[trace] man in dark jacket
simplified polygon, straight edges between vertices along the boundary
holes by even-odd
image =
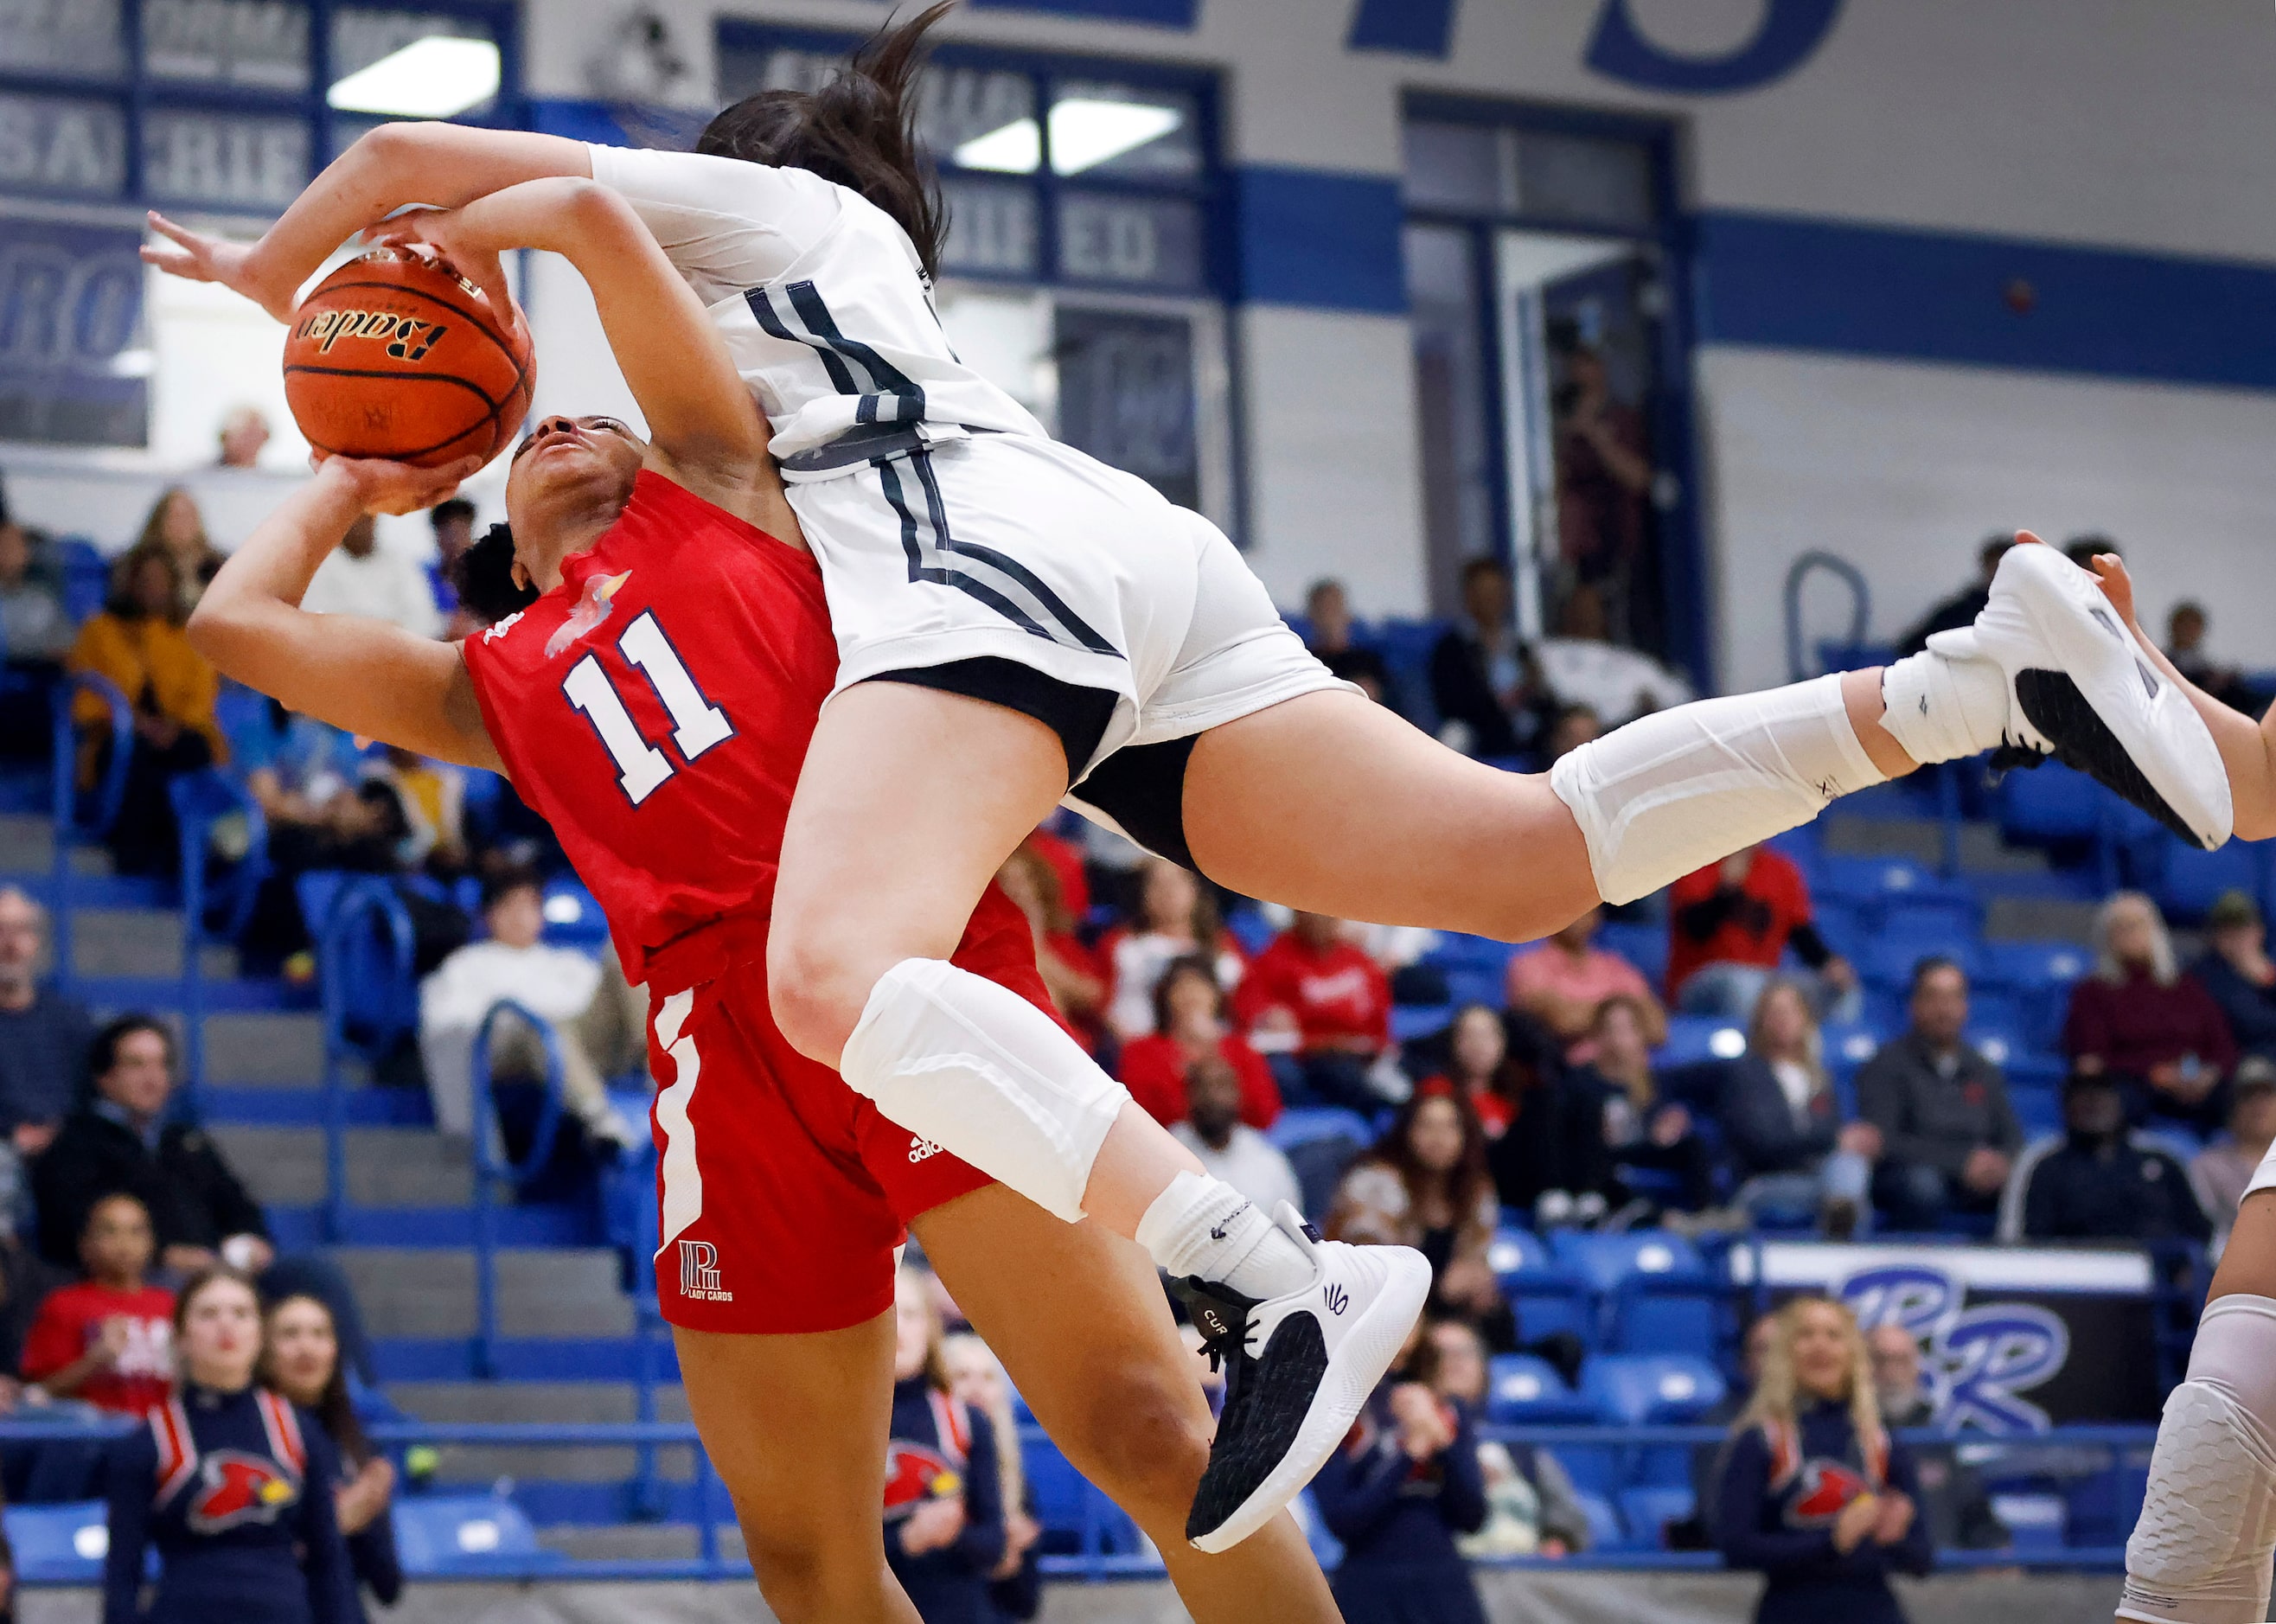
[[[2115,1081],[2107,1074],[2075,1072],[2066,1081],[2062,1102],[2067,1135],[2061,1143],[2026,1157],[2018,1172],[2022,1183],[2017,1210],[2003,1215],[2003,1239],[2059,1241],[2207,1241],[2212,1232],[2181,1162],[2154,1143],[2127,1133],[2123,1099]]]
[[[1937,1549],[2001,1549],[2012,1543],[2012,1534],[1997,1515],[1983,1477],[1961,1461],[1956,1444],[1914,1439],[1912,1445],[1919,1485],[1919,1506]],[[1930,1428],[1936,1417],[1922,1379],[1921,1351],[1913,1333],[1894,1322],[1885,1322],[1865,1334],[1883,1423],[1891,1429]]]
[[[1511,756],[1533,747],[1545,725],[1547,696],[1511,621],[1513,587],[1507,569],[1496,559],[1477,558],[1466,564],[1460,575],[1464,613],[1433,648],[1430,668],[1432,699],[1443,729],[1459,724],[1459,736],[1447,739],[1468,754],[1486,758]]]
[[[1949,958],[1930,956],[1915,966],[1910,998],[1910,1025],[1904,1034],[1878,1051],[1855,1078],[1859,1116],[1879,1129],[1884,1145],[1872,1183],[1874,1201],[1898,1230],[1933,1230],[1947,1210],[1989,1212],[1995,1208],[2022,1143],[2022,1132],[2009,1102],[2001,1072],[1962,1038],[1969,1013],[1969,987],[1964,971]]]
[[[92,1025],[84,1006],[38,982],[36,971],[48,943],[45,910],[19,887],[0,885],[0,1128],[20,1156],[34,1157],[48,1144],[82,1082]]]
[[[1990,585],[2001,558],[2013,544],[2013,535],[2003,532],[1991,535],[1978,547],[1979,579],[1932,607],[1926,615],[1901,635],[1896,648],[1900,656],[1916,653],[1925,648],[1929,637],[1939,632],[1970,626],[1988,603]]]
[[[2265,928],[2257,905],[2247,892],[2232,890],[2217,898],[2204,921],[2209,951],[2191,967],[2190,973],[2203,984],[2227,1017],[2238,1049],[2276,1059],[2276,967],[2266,952]]]

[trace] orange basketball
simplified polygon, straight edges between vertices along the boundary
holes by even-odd
[[[301,432],[317,452],[436,467],[473,453],[487,463],[514,436],[528,409],[535,364],[526,340],[505,331],[483,294],[440,262],[384,247],[339,267],[311,292],[294,317],[283,357],[287,401]]]

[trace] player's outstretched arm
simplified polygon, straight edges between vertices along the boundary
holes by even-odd
[[[589,177],[592,166],[586,144],[567,138],[522,132],[480,129],[437,122],[385,124],[364,134],[318,176],[256,243],[247,245],[190,231],[151,212],[148,223],[168,241],[143,247],[142,258],[163,270],[194,280],[218,282],[250,298],[279,320],[289,320],[300,287],[341,243],[408,204],[423,203],[449,209],[520,182],[554,176]]]
[[[439,471],[334,457],[254,531],[208,587],[187,627],[193,644],[224,673],[297,711],[348,731],[461,764],[498,770],[502,765],[482,722],[459,647],[421,637],[385,622],[360,616],[310,614],[299,604],[319,565],[362,513],[418,511],[441,500],[480,465],[472,458]]]

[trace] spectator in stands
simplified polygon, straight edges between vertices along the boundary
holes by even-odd
[[[256,467],[261,452],[273,435],[266,415],[257,407],[245,403],[231,408],[223,417],[218,433],[218,466],[224,468],[248,469]]]
[[[1065,904],[1058,872],[1043,854],[1024,845],[1006,860],[997,877],[998,885],[1027,916],[1034,937],[1036,966],[1056,1010],[1088,1050],[1095,1052],[1105,1035],[1104,1021],[1108,987],[1096,956],[1075,933],[1075,920]]]
[[[1759,844],[1679,879],[1670,889],[1671,927],[1667,978],[1670,1000],[1682,1012],[1745,1020],[1790,946],[1811,973],[1812,1004],[1824,1020],[1853,1020],[1863,996],[1855,968],[1827,945],[1816,929],[1809,894],[1799,868],[1782,854]]]
[[[391,1462],[370,1446],[356,1414],[340,1355],[338,1333],[329,1308],[317,1298],[298,1294],[270,1304],[266,1316],[260,1370],[262,1384],[308,1413],[322,1428],[337,1456],[341,1474],[334,1486],[335,1511],[356,1585],[351,1624],[361,1624],[361,1590],[368,1588],[383,1606],[393,1608],[403,1589],[403,1576],[391,1513],[395,1475]]]
[[[1458,1536],[1454,1543],[1465,1558],[1474,1560],[1518,1556],[1559,1559],[1588,1547],[1589,1526],[1569,1476],[1549,1450],[1483,1439],[1476,1446],[1488,1510],[1486,1521],[1476,1532]],[[1427,1329],[1428,1362],[1418,1358],[1414,1374],[1426,1377],[1433,1391],[1473,1417],[1484,1413],[1490,1377],[1487,1349],[1476,1331],[1459,1321],[1442,1321]]]
[[[1531,652],[1544,685],[1558,704],[1560,726],[1577,711],[1586,711],[1587,738],[1594,738],[1604,726],[1620,726],[1644,714],[1688,702],[1695,696],[1690,684],[1649,655],[1613,641],[1605,595],[1594,586],[1574,587],[1559,608],[1553,634],[1534,645]],[[1574,738],[1564,748],[1574,747],[1586,738]]]
[[[31,533],[13,521],[0,521],[0,649],[11,671],[41,673],[51,678],[73,641],[75,631],[64,603],[62,586],[52,570],[43,567]]]
[[[884,1501],[887,1561],[924,1624],[994,1624],[988,1585],[1007,1547],[995,1430],[973,1408],[953,1398],[943,1353],[943,1325],[924,1271],[905,1267],[898,1277],[895,1306],[895,1372]]]
[[[2257,717],[2266,707],[2266,700],[2252,692],[2241,670],[2215,663],[2204,643],[2210,622],[2204,606],[2193,600],[2181,600],[2169,611],[2166,652],[2181,675],[2204,693],[2231,708]]]
[[[1155,987],[1155,1031],[1124,1043],[1119,1059],[1119,1076],[1135,1101],[1165,1127],[1185,1119],[1187,1081],[1192,1066],[1205,1059],[1218,1059],[1228,1066],[1240,1085],[1240,1119],[1253,1128],[1269,1128],[1281,1112],[1279,1089],[1265,1060],[1225,1020],[1226,999],[1210,960],[1197,954],[1171,960]]]
[[[110,749],[132,749],[120,810],[108,837],[117,869],[126,875],[171,874],[178,861],[175,821],[167,789],[171,778],[227,759],[227,747],[215,716],[219,676],[190,643],[183,628],[180,578],[173,553],[145,545],[125,555],[116,571],[119,591],[82,626],[71,653],[71,666],[107,679],[124,695],[132,710],[133,733],[128,741],[110,739],[110,710],[92,692],[79,694],[72,711],[81,728],[79,772],[81,787],[92,787]]]
[[[1491,1344],[1504,1352],[1514,1349],[1516,1327],[1487,1257],[1500,1205],[1486,1165],[1484,1133],[1468,1101],[1446,1088],[1417,1089],[1373,1148],[1345,1173],[1324,1230],[1329,1238],[1364,1244],[1403,1244],[1419,1248],[1433,1266],[1432,1310],[1440,1317],[1462,1319],[1478,1328]]]
[[[1925,615],[1900,635],[1895,649],[1899,656],[1908,656],[1924,649],[1929,637],[1939,632],[1971,626],[1988,602],[1990,588],[2001,559],[2014,543],[2013,535],[2003,532],[1990,535],[1978,546],[1978,580],[1931,607]]]
[[[1309,631],[1308,648],[1337,678],[1356,684],[1378,703],[1387,702],[1391,685],[1389,670],[1379,652],[1354,641],[1354,620],[1344,583],[1328,577],[1314,582],[1306,596],[1306,612]]]
[[[1578,1081],[1589,1098],[1622,1197],[1660,1210],[1697,1214],[1713,1205],[1715,1159],[1689,1109],[1680,1101],[1661,1097],[1649,1060],[1653,1043],[1650,1022],[1657,1009],[1634,996],[1618,993],[1599,1004],[1590,1031],[1590,1062]]]
[[[998,1618],[1011,1621],[1036,1618],[1041,1605],[1040,1575],[1036,1557],[1043,1530],[1036,1519],[1035,1493],[1027,1479],[1010,1383],[998,1358],[978,1335],[965,1331],[945,1337],[942,1361],[950,1381],[951,1397],[986,1420],[997,1444],[1001,1503],[1005,1508],[1005,1552],[990,1576],[990,1595]]]
[[[2153,1115],[2175,1119],[2207,1134],[2224,1121],[2227,1104],[2223,1080],[2238,1058],[2235,1043],[2220,1006],[2196,977],[2179,969],[2163,918],[2149,896],[2121,891],[2105,903],[2095,921],[2095,968],[2074,985],[2061,1043],[2075,1069],[2111,1074],[2127,1104],[2128,1120],[2138,1124]]]
[[[1573,338],[1563,343],[1564,379],[1552,392],[1552,436],[1561,580],[1604,596],[1614,631],[1621,642],[1640,642],[1651,620],[1651,605],[1630,601],[1634,579],[1650,537],[1653,473],[1649,435],[1643,412],[1614,393],[1605,359],[1594,345]]]
[[[1822,1298],[1802,1296],[1780,1309],[1756,1390],[1736,1427],[1718,1496],[1717,1543],[1730,1567],[1763,1572],[1768,1582],[1755,1613],[1757,1624],[1901,1624],[1904,1616],[1886,1581],[1890,1572],[1925,1574],[1934,1559],[1929,1529],[1916,1513],[1919,1491],[1913,1454],[1890,1436],[1879,1414],[1870,1360],[1855,1319],[1844,1305]]]
[[[1596,1127],[1597,1106],[1557,1059],[1559,1044],[1527,1016],[1503,1014],[1481,1003],[1462,1007],[1444,1036],[1445,1068],[1419,1085],[1421,1089],[1450,1091],[1468,1103],[1487,1138],[1487,1161],[1500,1202],[1544,1222],[1592,1221],[1602,1217],[1607,1172]]]
[[[148,1014],[128,1014],[111,1021],[95,1034],[90,1054],[91,1098],[66,1118],[53,1142],[33,1166],[40,1250],[50,1262],[69,1266],[94,1203],[112,1193],[133,1194],[150,1214],[161,1271],[180,1277],[224,1264],[254,1275],[272,1298],[304,1291],[331,1307],[351,1362],[368,1380],[372,1368],[352,1291],[337,1264],[313,1255],[278,1256],[261,1208],[207,1135],[194,1126],[168,1119],[175,1081],[176,1056],[171,1029]]]
[[[1156,984],[1172,960],[1200,953],[1213,960],[1219,984],[1228,993],[1240,982],[1245,966],[1240,951],[1224,928],[1211,892],[1190,871],[1158,857],[1148,857],[1141,869],[1138,914],[1127,929],[1109,932],[1099,946],[1111,971],[1111,990],[1107,1023],[1118,1036],[1127,1041],[1154,1031]]]
[[[1739,1347],[1739,1383],[1726,1390],[1723,1398],[1700,1417],[1699,1425],[1734,1429],[1758,1387],[1771,1343],[1779,1334],[1778,1314],[1773,1310],[1758,1316],[1748,1325]],[[1714,1545],[1720,1484],[1735,1440],[1735,1432],[1717,1446],[1696,1447],[1692,1450],[1689,1472],[1695,1499],[1694,1525],[1669,1544],[1676,1548],[1705,1549]]]
[[[1344,1561],[1332,1580],[1335,1600],[1347,1624],[1485,1624],[1485,1615],[1456,1537],[1477,1532],[1487,1522],[1488,1502],[1469,1406],[1434,1390],[1428,1381],[1431,1351],[1418,1325],[1410,1338],[1410,1350],[1372,1396],[1341,1448],[1330,1456],[1310,1485],[1322,1520],[1345,1547]]]
[[[106,1411],[140,1417],[167,1400],[171,1393],[173,1367],[170,1332],[175,1294],[147,1279],[156,1251],[150,1218],[140,1200],[118,1193],[98,1200],[89,1208],[78,1248],[84,1279],[50,1292],[42,1302],[24,1345],[22,1376],[52,1399],[72,1399]]]
[[[2115,1077],[2108,1072],[2074,1069],[2066,1081],[2063,1097],[2064,1137],[2038,1143],[2019,1161],[2002,1213],[2001,1240],[2071,1241],[2206,1241],[2213,1232],[2181,1162],[2151,1139],[2128,1134],[2124,1099]]]
[[[2098,533],[2084,533],[2066,542],[2063,548],[2064,554],[2072,563],[2091,573],[2093,558],[2105,555],[2123,558],[2121,549],[2110,536]]]
[[[1020,848],[1042,858],[1052,869],[1057,879],[1066,915],[1079,929],[1089,916],[1091,907],[1091,896],[1083,849],[1077,840],[1066,839],[1048,823],[1030,832]],[[1077,818],[1082,831],[1097,828]],[[1055,817],[1069,816],[1073,814],[1055,814]]]
[[[1389,976],[1371,957],[1344,937],[1344,922],[1331,916],[1297,911],[1293,924],[1258,955],[1233,996],[1233,1009],[1255,1047],[1271,1055],[1284,1097],[1369,1111],[1382,1105],[1385,1096],[1369,1073],[1391,1051]]]
[[[2234,1041],[2241,1051],[2276,1059],[2276,967],[2267,952],[2265,925],[2258,907],[2245,892],[2232,890],[2217,898],[2204,921],[2209,950],[2191,966],[2190,974],[2203,985],[2227,1018]]]
[[[1993,1212],[2024,1140],[1999,1069],[1964,1039],[1969,990],[1965,971],[1950,958],[1933,956],[1918,960],[1912,977],[1908,1028],[1868,1060],[1855,1081],[1860,1119],[1879,1130],[1883,1150],[1872,1180],[1874,1201],[1899,1231],[1933,1231],[1947,1211]]]
[[[1567,1044],[1568,1059],[1587,1060],[1590,1031],[1600,1006],[1609,998],[1624,996],[1633,1000],[1645,1018],[1648,1045],[1656,1047],[1666,1040],[1665,1013],[1640,971],[1621,955],[1595,945],[1594,937],[1602,920],[1602,909],[1591,908],[1567,927],[1510,959],[1506,973],[1506,995],[1510,1007],[1532,1016]]]
[[[303,596],[302,606],[307,612],[360,614],[386,620],[420,637],[439,637],[444,625],[423,567],[409,555],[378,544],[374,519],[366,514],[349,529],[339,546],[325,558]]]
[[[163,492],[150,511],[128,558],[148,550],[164,552],[173,564],[179,602],[177,618],[185,620],[227,557],[211,543],[194,497],[186,487],[173,486]]]
[[[1488,758],[1510,757],[1530,747],[1544,730],[1545,694],[1531,658],[1520,642],[1512,619],[1513,589],[1507,568],[1495,558],[1479,558],[1465,563],[1460,578],[1464,611],[1434,647],[1430,667],[1432,694],[1444,740],[1472,755]]]
[[[1226,1181],[1269,1215],[1283,1200],[1301,1212],[1303,1203],[1298,1179],[1287,1157],[1262,1134],[1241,1119],[1243,1087],[1233,1066],[1221,1056],[1211,1054],[1194,1060],[1185,1071],[1187,1108],[1185,1119],[1172,1125],[1172,1135],[1195,1154],[1207,1173]]]
[[[473,543],[476,510],[474,502],[463,497],[451,497],[429,509],[428,515],[436,549],[436,558],[424,566],[437,611],[446,617],[456,617],[460,607],[455,581],[459,561]],[[455,624],[450,628],[451,634],[465,636],[466,631]]]
[[[93,1028],[84,1006],[38,981],[38,973],[48,946],[46,910],[23,890],[14,885],[0,885],[0,1126],[17,1157],[32,1157],[48,1147],[83,1081]]]
[[[618,973],[612,986],[595,956],[543,944],[543,885],[534,871],[508,869],[484,883],[482,918],[489,937],[455,950],[420,985],[420,1044],[438,1128],[464,1139],[473,1135],[473,1063],[476,1036],[495,1005],[509,999],[550,1027],[560,1063],[561,1102],[596,1145],[626,1149],[648,1140],[624,1119],[609,1099],[608,1077],[624,1066],[596,1040],[607,1028],[622,1028],[621,1008],[633,995]],[[542,1036],[518,1014],[508,1014],[494,1028],[489,1058],[492,1074],[544,1079],[548,1063]],[[645,1033],[645,1006],[632,1028]]]
[[[2254,1054],[2240,1062],[2233,1079],[2229,1119],[2226,1132],[2192,1158],[2189,1166],[2194,1189],[2218,1239],[2225,1243],[2251,1177],[2276,1140],[2276,1061]]]
[[[1743,1181],[1737,1203],[1750,1212],[1796,1218],[1814,1213],[1828,1235],[1845,1241],[1866,1222],[1872,1162],[1882,1150],[1879,1132],[1867,1122],[1841,1122],[1840,1108],[1823,1063],[1820,1035],[1809,997],[1799,982],[1779,978],[1766,986],[1756,1006],[1746,1053],[1725,1066],[1717,1115],[1726,1145]]]
[[[1917,1506],[1933,1547],[1978,1550],[2003,1548],[2012,1543],[2012,1535],[1996,1514],[1982,1476],[1960,1459],[1958,1446],[1949,1442],[1912,1443],[1917,1484]],[[1920,1347],[1913,1333],[1896,1323],[1885,1322],[1865,1334],[1875,1390],[1884,1424],[1893,1429],[1926,1428],[1934,1423],[1933,1407],[1923,1377]]]

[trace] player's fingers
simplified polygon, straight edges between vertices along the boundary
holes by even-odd
[[[200,235],[173,223],[154,209],[146,212],[146,223],[153,230],[185,248],[194,250],[203,247],[204,240]]]
[[[2014,539],[2016,544],[2045,544],[2042,537],[2027,529],[2019,529],[2016,534]]]

